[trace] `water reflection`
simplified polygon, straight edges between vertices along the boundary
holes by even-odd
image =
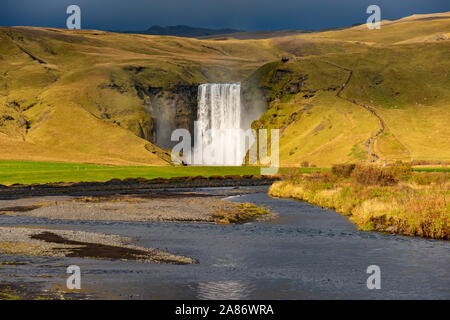
[[[232,280],[234,281],[207,282],[202,282],[198,283],[196,288],[197,294],[197,299],[210,300],[231,300],[248,299],[249,295],[255,290],[254,286],[248,281]]]

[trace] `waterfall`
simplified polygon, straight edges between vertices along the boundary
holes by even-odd
[[[243,142],[242,117],[241,94],[241,87],[240,83],[227,83],[223,84],[212,83],[200,85],[198,89],[198,117],[196,133],[199,138],[196,144],[194,153],[203,152],[203,159],[202,164],[209,165],[222,165],[237,166],[242,165],[245,155],[245,139]]]

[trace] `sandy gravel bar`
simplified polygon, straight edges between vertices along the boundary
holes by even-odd
[[[156,263],[183,264],[188,264],[197,263],[196,259],[171,254],[156,249],[140,247],[129,244],[132,240],[131,238],[114,235],[78,231],[17,227],[0,227],[0,254],[24,255],[37,256],[93,258],[115,260],[129,260]]]
[[[133,195],[86,196],[80,197],[59,196],[55,197],[36,197],[12,200],[0,200],[0,214],[16,216],[28,216],[52,219],[71,220],[123,221],[179,222],[215,222],[214,215],[218,210],[222,210],[234,206],[230,202],[221,200],[217,197],[207,196],[200,196],[192,194],[139,194]]]

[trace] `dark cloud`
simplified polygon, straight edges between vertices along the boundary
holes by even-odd
[[[313,29],[320,29],[341,26],[346,26],[365,21],[367,17],[365,12],[367,7],[372,4],[377,4],[382,8],[382,19],[395,19],[416,13],[428,13],[450,11],[450,1],[446,0],[0,0],[0,25],[21,25],[32,26],[65,27],[66,16],[65,12],[68,5],[77,4],[82,8],[82,25],[83,29],[125,30],[141,30],[153,25],[171,25],[184,24],[193,26],[218,28],[226,27],[250,30]]]

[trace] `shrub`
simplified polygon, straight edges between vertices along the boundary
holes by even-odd
[[[390,172],[392,175],[398,179],[403,180],[407,180],[411,177],[413,172],[412,168],[411,163],[407,163],[400,161],[396,161],[395,163],[386,169],[386,171]]]
[[[327,183],[332,182],[336,182],[337,178],[332,172],[326,171],[322,171],[320,175],[321,175],[321,179],[322,181]]]
[[[301,164],[302,167],[309,167],[309,162],[307,161],[303,161]]]
[[[354,170],[352,171],[351,176],[352,179],[360,184],[365,185],[374,185],[387,186],[394,185],[398,183],[398,179],[390,172],[381,168],[373,166],[364,166],[356,166]]]
[[[335,176],[340,177],[346,178],[350,177],[351,173],[352,173],[356,166],[355,164],[338,164],[332,166],[332,172]]]

